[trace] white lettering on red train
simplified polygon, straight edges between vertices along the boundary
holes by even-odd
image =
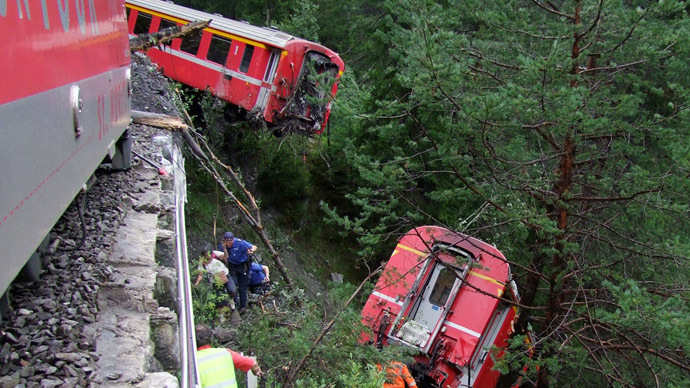
[[[111,124],[114,124],[125,118],[127,115],[126,106],[127,108],[127,102],[126,97],[127,93],[125,91],[127,87],[127,82],[125,81],[120,83],[114,88],[110,91],[111,105],[111,113],[110,120]]]
[[[105,96],[102,94],[98,96],[97,103],[97,107],[99,123],[99,129],[98,138],[100,142],[103,136],[107,131],[108,125],[105,120]]]
[[[29,7],[28,0],[24,0],[24,5],[26,10],[27,18],[28,19],[30,20],[31,18],[30,11]],[[19,17],[20,19],[23,18],[22,12],[22,8],[20,0],[17,0],[17,2]]]
[[[50,29],[50,25],[48,13],[47,9],[46,0],[41,0],[42,9],[43,13],[44,27],[46,29]]]
[[[60,17],[63,28],[65,32],[69,32],[69,26],[70,22],[69,19],[69,0],[64,0],[64,6],[63,4],[63,0],[57,0],[58,9],[60,14]],[[74,0],[77,1],[79,0]]]
[[[75,0],[78,21],[81,33],[84,34],[86,33],[86,10],[84,4],[84,0]],[[94,0],[89,0],[89,15],[92,21],[91,25],[92,33],[97,34],[98,30],[98,26],[95,22],[96,18],[95,11],[95,6],[93,3]]]
[[[110,90],[109,96],[110,102],[110,110],[109,121],[105,120],[109,117],[106,114],[106,95],[102,94],[98,96],[97,108],[99,123],[99,128],[98,139],[101,140],[107,133],[112,126],[123,120],[128,120],[128,109],[126,88],[128,88],[127,81],[123,81]]]
[[[77,21],[82,34],[86,34],[87,15],[87,7],[91,28],[91,33],[95,35],[98,34],[98,25],[96,15],[96,8],[93,0],[88,0],[87,5],[84,4],[86,0],[74,0],[77,17]],[[65,32],[68,33],[70,28],[70,0],[56,0],[56,3],[62,26]],[[31,8],[28,0],[16,0],[17,8],[17,18],[22,19],[31,20]],[[50,29],[50,19],[48,9],[47,0],[41,0],[41,4],[44,27],[46,29]],[[8,0],[0,0],[0,17],[7,17],[7,4]]]

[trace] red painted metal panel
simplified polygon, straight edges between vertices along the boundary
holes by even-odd
[[[0,244],[3,248],[2,257],[3,271],[0,275],[0,292],[4,291],[98,165],[129,124],[129,48],[123,0],[44,1],[40,0],[10,1],[0,0],[0,30],[3,55],[0,65],[0,131],[4,139],[0,144],[0,181],[13,183],[0,186]]]
[[[0,63],[0,104],[32,95],[99,74],[112,69],[127,66],[129,62],[129,51],[121,49],[128,38],[126,32],[124,2],[88,0],[83,2],[63,1],[53,1],[49,2],[34,0],[32,1],[6,1],[6,8],[4,14],[0,14],[0,34],[3,38],[3,59]]]

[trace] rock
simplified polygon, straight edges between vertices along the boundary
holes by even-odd
[[[57,308],[57,301],[56,303],[53,299],[49,299],[49,300],[45,302],[43,306],[44,308],[49,310],[53,310]]]
[[[158,313],[150,317],[151,333],[151,337],[154,343],[154,355],[161,365],[164,370],[180,370],[179,356],[180,352],[177,315],[173,312],[166,308],[159,308]]]
[[[26,323],[26,319],[23,317],[16,317],[14,323],[15,328],[21,328],[25,327]]]
[[[165,267],[167,268],[159,268],[156,278],[156,281],[154,287],[154,297],[158,302],[160,306],[166,307],[169,309],[177,309],[177,273],[175,269]]]
[[[335,283],[343,284],[343,275],[338,273],[331,273],[331,280]]]
[[[158,373],[151,373],[147,374],[143,380],[134,386],[137,388],[178,388],[179,386],[178,380],[174,376],[169,373],[160,372]]]
[[[230,341],[237,336],[237,329],[235,328],[216,327],[213,331],[214,337],[218,342],[222,344]]]
[[[11,351],[11,347],[9,343],[5,343],[0,350],[0,360],[4,361],[2,362],[5,363],[6,363],[9,358]]]
[[[4,340],[11,344],[17,344],[18,342],[17,338],[10,332],[3,332],[4,336]]]
[[[90,365],[90,361],[85,358],[83,358],[81,359],[75,363],[78,366],[83,368],[88,366]]]
[[[41,380],[40,387],[43,388],[52,388],[57,387],[63,384],[63,380],[43,379],[45,380]]]
[[[49,288],[37,288],[36,291],[36,296],[47,296],[52,294],[53,292],[53,290]]]
[[[0,388],[14,388],[19,386],[20,384],[20,372],[16,372],[11,375],[7,375],[0,377]]]
[[[20,372],[20,376],[26,378],[26,377],[30,377],[35,375],[35,368],[31,366],[25,366]]]
[[[81,294],[79,291],[75,291],[72,295],[72,301],[78,303],[83,299]],[[84,272],[82,275],[83,278],[84,274]],[[88,276],[90,277],[91,275],[89,274]]]
[[[83,358],[81,354],[77,353],[56,353],[55,356],[56,359],[66,361],[73,363],[74,363],[78,361]]]
[[[69,377],[79,377],[79,375],[80,375],[76,369],[69,364],[64,364],[62,367],[63,370],[67,373]],[[84,372],[81,373],[84,374]]]
[[[72,326],[63,324],[64,325],[59,326],[57,330],[57,334],[63,337],[73,337],[74,332],[72,332]]]
[[[79,387],[84,386],[84,384],[80,384],[80,382],[79,378],[75,377],[71,377],[64,380],[63,379],[63,384],[58,388],[75,388]]]

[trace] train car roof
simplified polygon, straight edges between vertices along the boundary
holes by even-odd
[[[250,24],[226,18],[218,14],[211,14],[182,6],[169,1],[155,0],[126,0],[127,4],[149,9],[172,16],[179,19],[187,20],[191,22],[199,20],[203,21],[211,19],[209,27],[235,35],[248,38],[268,45],[280,48],[284,48],[288,41],[296,37],[272,28],[254,26]]]

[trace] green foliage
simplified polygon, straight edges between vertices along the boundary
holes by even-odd
[[[285,224],[292,225],[299,224],[301,219],[306,213],[308,200],[311,195],[310,173],[303,161],[303,154],[308,145],[304,138],[290,137],[280,141],[273,137],[264,137],[257,148],[260,152],[254,155],[257,160],[261,160],[258,170],[257,188],[261,193],[262,205],[266,208],[273,208],[280,209]]]
[[[322,329],[333,318],[335,313],[341,313],[335,324],[306,361],[297,376],[295,387],[363,387],[380,388],[383,378],[375,367],[377,363],[384,363],[392,359],[406,360],[410,357],[401,352],[402,348],[394,348],[377,351],[372,346],[359,343],[359,334],[365,330],[360,321],[359,308],[351,306],[343,308],[344,302],[354,290],[353,285],[339,285],[330,290],[319,302],[307,300],[301,290],[290,292],[282,289],[277,292],[278,306],[276,310],[257,315],[252,314],[238,326],[238,331],[245,334],[237,337],[236,349],[253,349],[265,373],[264,383],[269,387],[281,387],[286,376],[309,351]]]
[[[602,310],[598,312],[596,318],[602,322],[624,332],[633,331],[643,333],[651,338],[650,348],[644,348],[642,356],[647,358],[663,382],[662,386],[687,386],[690,382],[688,374],[660,360],[653,358],[653,354],[662,353],[666,347],[679,350],[690,342],[690,323],[686,318],[688,302],[678,295],[671,296],[650,294],[643,285],[638,282],[629,279],[618,284],[608,282],[604,284],[616,297],[618,309],[610,311]],[[611,358],[609,368],[627,368],[626,374],[636,375],[635,363],[624,363]],[[639,375],[643,385],[650,386],[656,384],[651,376]]]
[[[224,133],[226,129],[226,124],[224,118],[224,111],[227,105],[224,101],[220,100],[215,97],[208,91],[205,91],[201,96],[199,105],[203,114],[204,127],[204,131],[206,135],[206,141],[212,149],[217,149],[221,148],[225,138]]]
[[[185,168],[187,175],[188,191],[195,194],[189,195],[185,210],[190,214],[186,218],[188,233],[198,236],[202,236],[211,241],[216,240],[211,234],[215,221],[217,229],[227,229],[228,225],[221,212],[220,205],[224,203],[224,194],[221,188],[218,187],[217,183],[198,163],[194,158],[187,156]]]
[[[368,85],[374,83],[382,85],[385,80],[382,75],[391,71],[385,67],[390,61],[387,50],[387,38],[386,33],[390,25],[391,20],[383,3],[359,0],[343,2],[327,0],[319,2],[319,11],[317,15],[317,20],[319,27],[319,36],[323,44],[339,53],[345,61],[348,71],[354,73],[358,78],[365,79]],[[361,107],[359,112],[366,111],[365,107]],[[386,92],[382,88],[380,92]]]
[[[318,26],[316,23],[316,18],[320,7],[311,0],[297,0],[289,3],[289,18],[283,19],[277,24],[278,29],[302,38],[314,41],[318,41]]]
[[[356,117],[343,120],[346,140],[336,143],[332,155],[342,155],[351,178],[347,196],[352,206],[331,202],[323,205],[331,223],[358,235],[362,255],[376,255],[389,238],[416,225],[430,223],[446,225],[494,243],[508,255],[521,286],[531,277],[525,266],[538,271],[533,288],[522,290],[530,298],[524,302],[548,309],[549,313],[533,313],[540,324],[533,326],[543,337],[534,363],[542,366],[539,378],[544,383],[575,382],[576,387],[611,383],[652,385],[649,364],[668,372],[663,380],[670,385],[681,385],[679,364],[687,363],[687,356],[674,350],[688,338],[667,331],[658,336],[636,322],[674,321],[655,310],[632,310],[631,317],[603,330],[589,320],[595,312],[617,314],[619,301],[613,291],[600,286],[607,281],[617,286],[631,278],[644,284],[643,290],[680,290],[689,273],[688,259],[688,171],[690,84],[690,28],[687,7],[678,2],[628,5],[612,1],[583,1],[577,19],[557,16],[576,13],[575,2],[559,3],[557,12],[532,4],[508,1],[433,2],[413,0],[386,2],[391,19],[387,24],[385,52],[389,59],[370,71],[380,78],[366,88],[373,101],[365,103],[363,89],[357,90]],[[632,342],[625,330],[633,332],[637,346],[656,344],[665,350],[634,357],[620,354]],[[617,344],[599,350],[594,337]],[[673,305],[682,315],[690,312],[687,302]],[[682,300],[688,301],[687,291],[679,291]],[[614,367],[627,361],[629,368]]]

